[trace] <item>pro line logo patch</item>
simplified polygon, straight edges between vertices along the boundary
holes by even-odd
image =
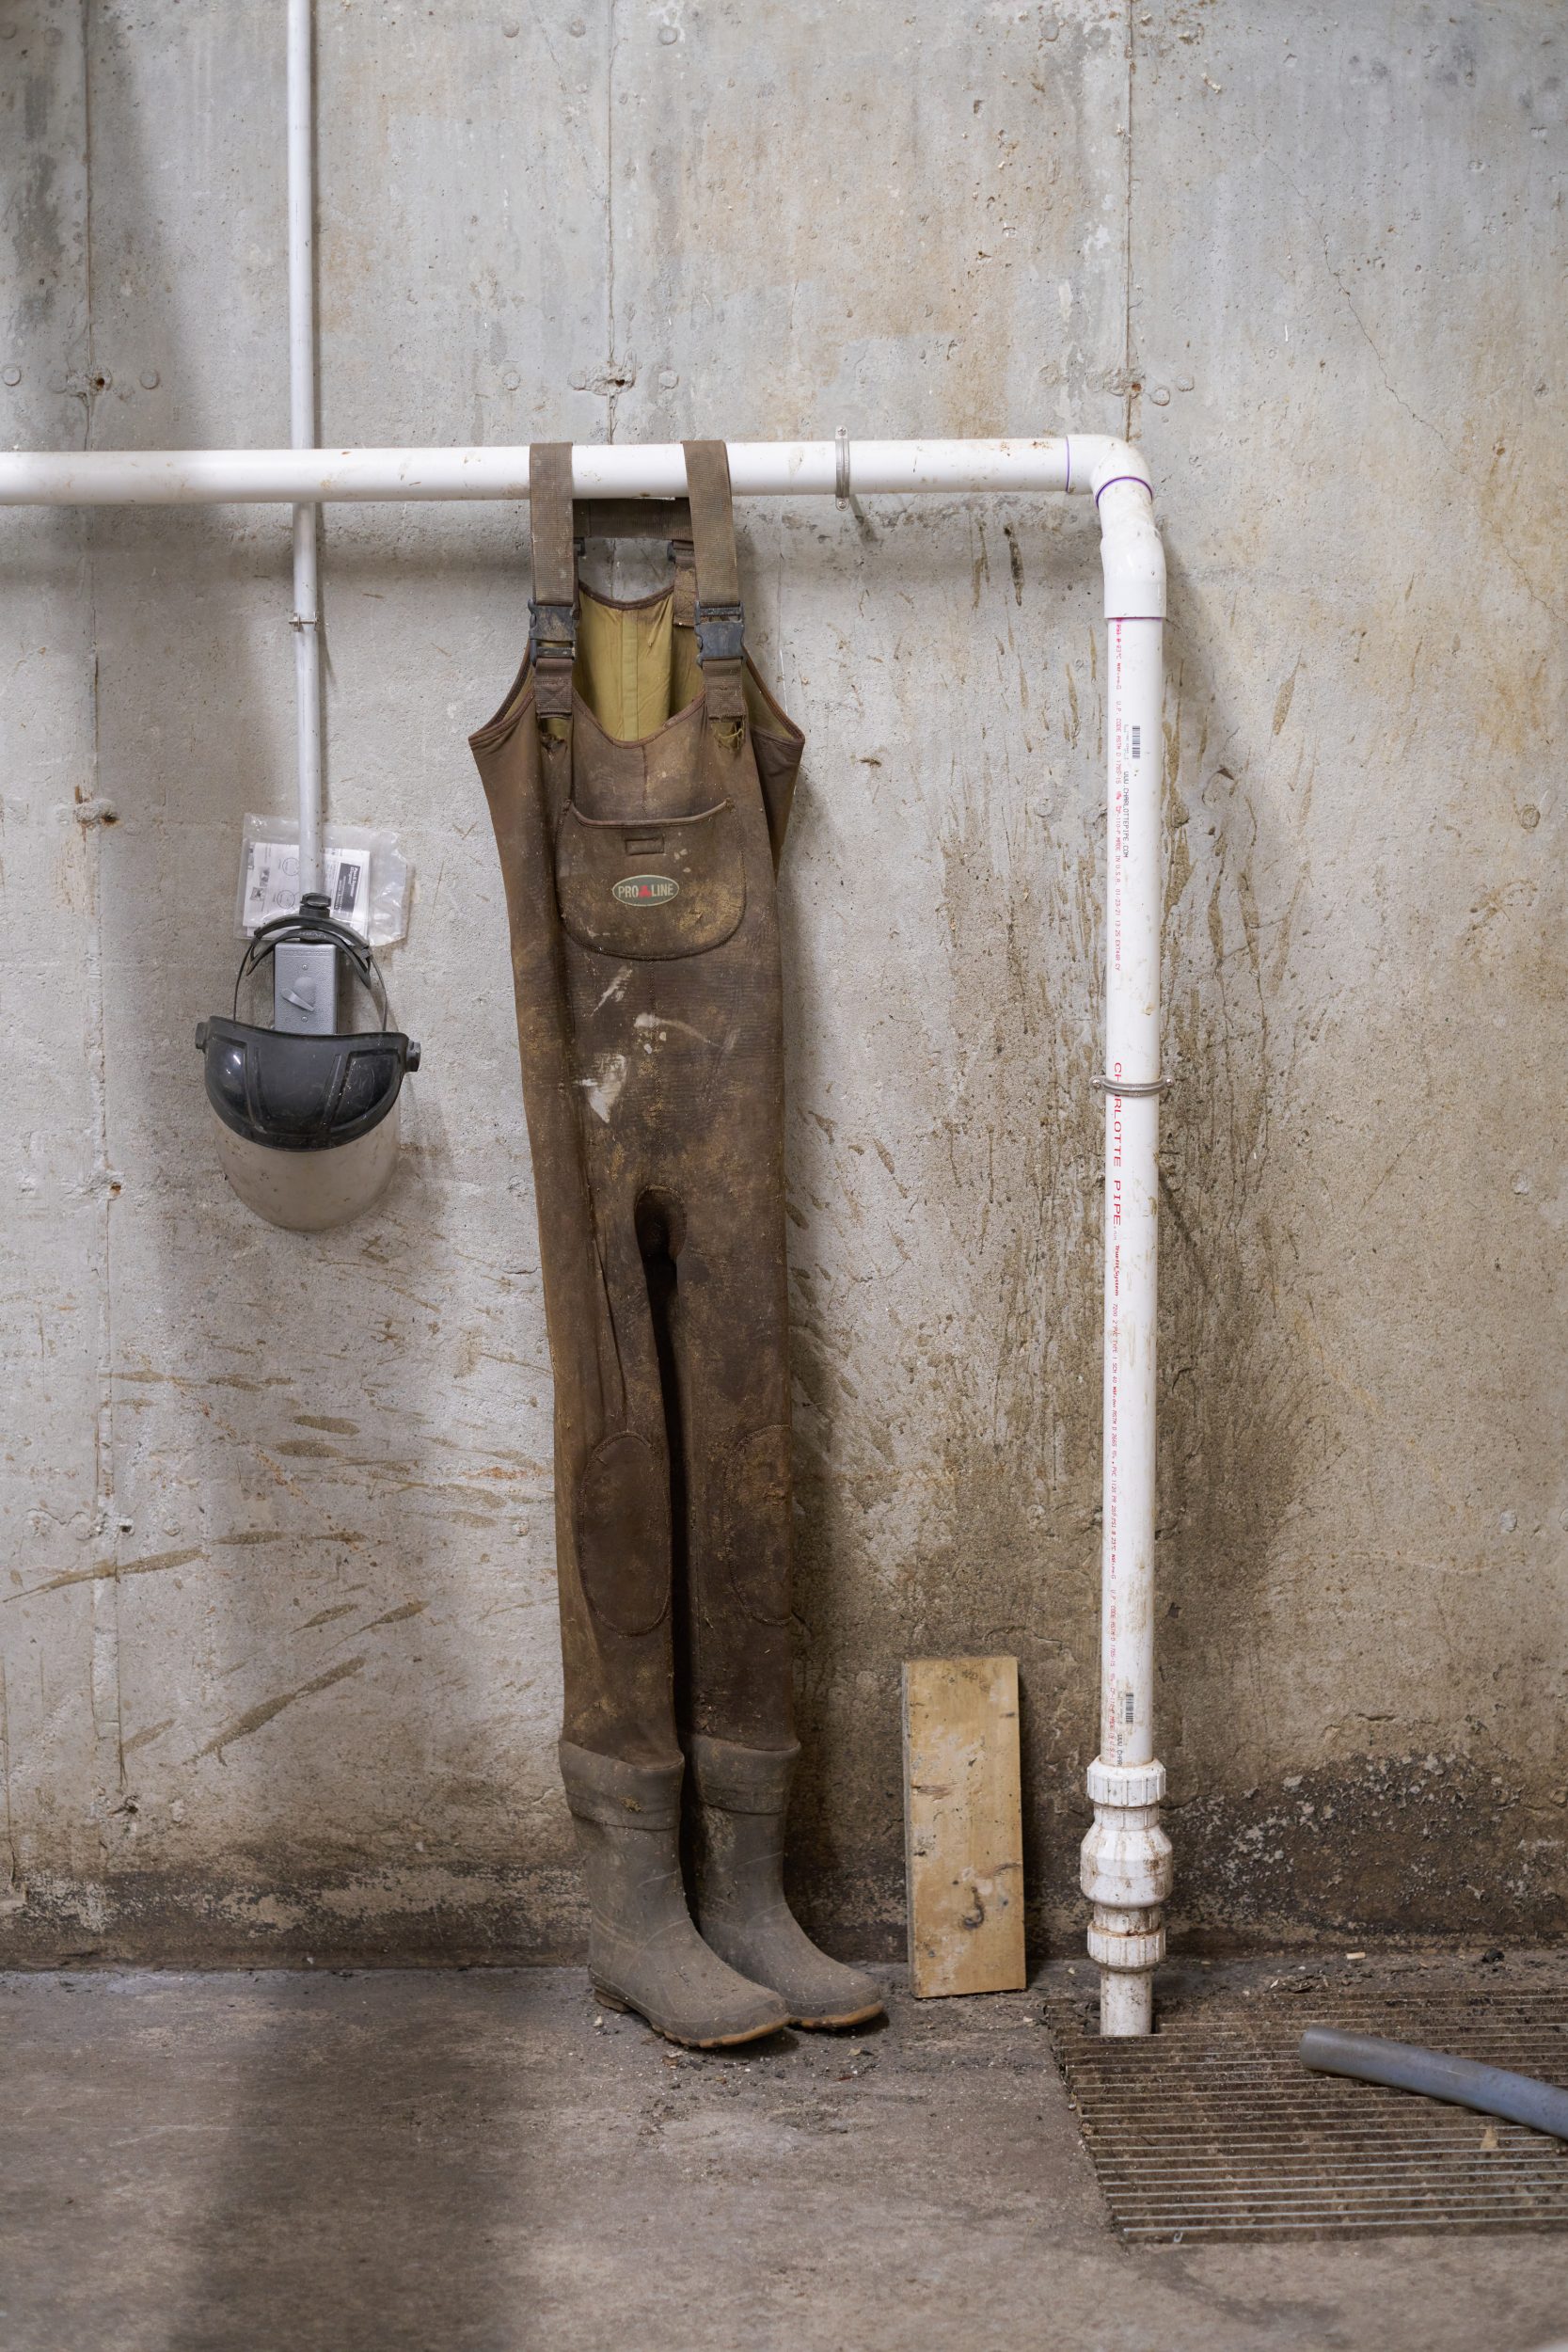
[[[675,880],[665,875],[642,874],[625,878],[612,884],[611,896],[621,904],[636,906],[651,906],[666,904],[678,895],[679,885]]]

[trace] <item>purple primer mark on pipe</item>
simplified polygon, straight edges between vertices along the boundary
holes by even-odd
[[[1101,485],[1095,495],[1096,509],[1106,489],[1121,482],[1132,482],[1145,488],[1152,499],[1152,485],[1143,477],[1130,474],[1126,474],[1111,478]]]
[[[1066,451],[1066,479],[1064,486],[1065,491],[1071,492],[1071,447],[1070,437],[1064,437]]]

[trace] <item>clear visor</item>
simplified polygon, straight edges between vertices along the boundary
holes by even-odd
[[[281,1150],[244,1138],[214,1115],[213,1120],[220,1164],[231,1187],[248,1208],[272,1225],[288,1231],[318,1232],[346,1222],[371,1209],[386,1190],[396,1162],[402,1102],[397,1102],[371,1131],[349,1142],[303,1152]]]

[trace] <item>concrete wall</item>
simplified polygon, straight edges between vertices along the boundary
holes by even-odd
[[[980,5],[668,0],[319,0],[323,434],[336,442],[1131,429],[1154,465],[1171,564],[1168,1002],[1160,1723],[1188,1932],[1539,1934],[1561,1928],[1567,1821],[1563,827],[1564,31],[1541,5]],[[286,517],[265,509],[3,517],[1,1080],[8,1372],[0,1583],[0,1954],[550,1956],[575,1949],[580,1919],[556,1774],[549,1391],[498,871],[466,739],[512,676],[524,621],[526,518],[514,509],[332,509],[325,534],[332,812],[399,827],[418,878],[393,1001],[425,1048],[403,1171],[380,1214],[314,1243],[261,1228],[224,1189],[207,1134],[191,1025],[227,995],[240,818],[292,795]],[[1097,1034],[1102,758],[1096,532],[1082,503],[974,501],[745,509],[752,637],[811,742],[785,868],[805,1779],[796,1833],[803,1904],[854,1950],[900,1940],[897,1666],[906,1654],[1012,1648],[1023,1672],[1030,1860],[1041,1924],[1069,1933],[1094,1698],[1098,1523]],[[0,12],[6,440],[37,447],[274,443],[286,437],[281,12],[262,0],[9,0]]]

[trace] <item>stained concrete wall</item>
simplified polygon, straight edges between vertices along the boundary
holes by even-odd
[[[1563,672],[1564,35],[1540,5],[833,4],[771,9],[685,0],[319,0],[323,436],[339,443],[1131,429],[1153,463],[1172,570],[1160,1724],[1187,1933],[1550,1932],[1563,1916],[1565,1606]],[[332,509],[325,531],[331,811],[398,827],[418,878],[393,1000],[425,1047],[402,1174],[378,1215],[316,1242],[263,1230],[224,1190],[206,1131],[191,1025],[227,994],[240,819],[292,792],[286,517],[272,510],[8,515],[0,521],[6,1361],[0,1953],[479,1955],[572,1951],[581,1924],[557,1780],[548,1379],[496,861],[465,739],[512,676],[524,618],[526,517],[510,508]],[[811,740],[785,868],[804,1782],[795,1835],[804,1908],[863,1952],[896,1949],[901,1908],[896,1667],[906,1654],[1011,1648],[1023,1670],[1030,1863],[1041,1927],[1067,1934],[1094,1710],[1098,1519],[1097,1039],[1102,753],[1095,525],[1078,501],[876,501],[743,510],[753,642]],[[281,22],[262,0],[8,0],[0,12],[7,440],[44,448],[276,443],[286,434]]]

